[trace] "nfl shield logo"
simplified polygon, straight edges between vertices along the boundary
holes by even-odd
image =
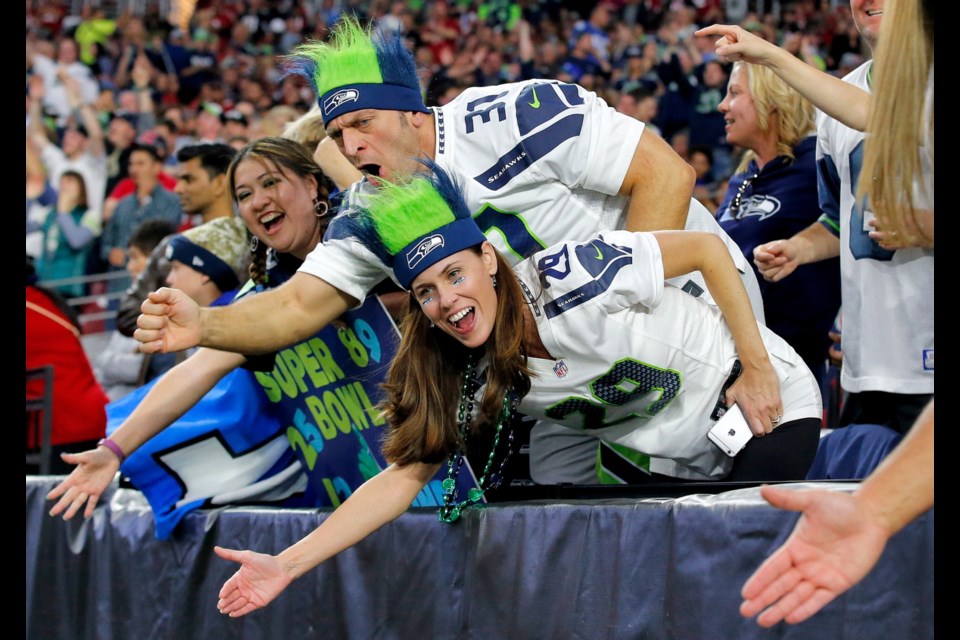
[[[564,361],[560,360],[553,368],[553,370],[558,378],[563,378],[568,372],[568,368]]]

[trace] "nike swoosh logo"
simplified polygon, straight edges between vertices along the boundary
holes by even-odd
[[[593,245],[594,248],[597,254],[597,259],[599,260],[603,260],[603,255],[599,248],[595,245]]]
[[[541,104],[536,93],[536,88],[535,87],[531,87],[533,95],[533,102],[529,103],[532,108],[537,109],[539,108]]]

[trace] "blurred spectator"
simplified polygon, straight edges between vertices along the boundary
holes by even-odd
[[[248,127],[249,123],[248,118],[239,110],[234,109],[224,113],[221,118],[223,126],[222,131],[222,135],[226,140],[235,137],[245,137],[249,135]]]
[[[80,326],[76,314],[58,293],[37,284],[38,277],[31,259],[26,259],[26,369],[53,365],[52,440],[51,474],[65,474],[70,472],[70,466],[60,459],[61,452],[82,451],[94,447],[99,439],[105,436],[107,398],[94,376],[80,339]],[[36,380],[27,384],[26,391],[28,398],[42,395],[42,381]],[[38,444],[27,440],[28,449]]]
[[[196,117],[196,131],[195,138],[196,142],[222,142],[223,128],[223,118],[224,112],[222,106],[216,103],[209,102],[205,102],[200,104]]]
[[[528,22],[523,20],[519,22],[517,31],[519,40],[520,68],[521,79],[558,78],[560,72],[565,49],[564,45],[556,39],[546,39],[535,46],[531,36],[531,27]]]
[[[53,206],[56,202],[57,194],[50,184],[36,148],[28,135],[25,141],[25,191],[26,201],[25,205],[26,227],[26,254],[35,259],[39,257],[42,250],[42,225],[46,216],[48,207]]]
[[[391,3],[389,12],[377,20],[377,25],[387,37],[397,34],[402,35],[406,32],[406,22],[405,17],[409,12],[405,2],[397,1]]]
[[[107,18],[105,9],[101,7],[93,7],[89,5],[83,5],[83,20],[77,27],[74,33],[74,37],[79,47],[79,58],[83,64],[93,67],[97,61],[99,49],[109,43],[110,36],[114,33],[117,27],[116,21]]]
[[[146,382],[147,369],[147,361],[151,356],[139,352],[139,341],[114,330],[108,343],[95,359],[94,366],[94,373],[111,402],[123,397]],[[161,240],[175,233],[177,229],[168,221],[160,219],[151,219],[143,222],[131,235],[128,247],[127,271],[134,280],[142,273],[147,264],[149,256]]]
[[[101,255],[109,264],[113,271],[125,269],[126,257],[125,250],[134,229],[147,219],[154,218],[165,219],[178,226],[181,222],[182,212],[177,197],[162,187],[159,181],[159,176],[162,166],[159,155],[155,147],[136,142],[131,149],[129,165],[129,174],[136,186],[136,192],[119,201],[112,217],[106,221],[101,244]]]
[[[686,161],[689,162],[690,156],[690,134],[688,129],[684,128],[674,133],[669,139],[670,145],[677,154]]]
[[[719,204],[716,193],[717,187],[713,165],[713,155],[710,147],[702,146],[691,146],[689,156],[689,162],[696,172],[696,178],[693,195],[699,201],[710,211],[715,214]]]
[[[227,145],[202,143],[184,147],[177,153],[178,163],[176,171],[178,178],[175,189],[182,210],[188,217],[199,218],[198,224],[233,215],[233,208],[226,180],[226,172],[236,152]],[[133,282],[120,301],[116,320],[118,331],[131,337],[136,328],[136,319],[140,312],[140,306],[149,293],[163,286],[170,269],[166,254],[166,247],[171,238],[165,238],[154,249],[146,266]]]
[[[595,77],[601,75],[607,75],[612,70],[608,62],[599,56],[594,44],[594,39],[590,33],[584,32],[575,40],[569,53],[562,66],[562,71],[571,82],[584,83],[584,76]]]
[[[724,115],[717,109],[726,92],[727,80],[727,69],[719,60],[712,60],[703,64],[702,80],[695,84],[681,82],[681,86],[687,91],[691,106],[689,125],[691,146],[703,146],[711,149],[714,168],[718,175],[729,176],[733,170],[733,162],[731,157],[732,145],[728,142],[725,132]]]
[[[646,87],[641,85],[621,94],[616,106],[616,110],[646,123],[647,128],[661,136],[659,128],[651,122],[656,118],[658,107],[657,97]]]
[[[643,45],[631,45],[624,50],[622,58],[624,67],[617,72],[614,87],[620,92],[628,92],[640,87],[645,87],[653,93],[658,88],[659,79],[654,70],[656,59],[656,43],[651,40]]]
[[[71,76],[65,76],[62,81],[72,108],[76,110],[80,122],[71,116],[59,147],[49,140],[41,112],[41,102],[45,93],[45,84],[40,76],[36,75],[29,78],[29,121],[28,130],[37,149],[51,184],[57,184],[62,173],[68,170],[75,170],[83,176],[90,208],[100,212],[102,208],[105,189],[106,167],[103,132],[90,104],[82,101],[76,81]]]
[[[42,224],[42,248],[36,268],[40,279],[45,281],[79,277],[85,275],[89,253],[94,246],[94,241],[100,235],[101,213],[89,208],[84,177],[76,171],[68,170],[61,174],[56,205],[49,208]],[[58,285],[56,290],[65,297],[77,297],[85,294],[85,286],[81,283]]]
[[[592,9],[588,20],[580,20],[574,24],[569,43],[571,49],[582,47],[584,51],[592,52],[599,62],[609,63],[609,52],[610,38],[606,31],[611,21],[611,7],[605,3],[601,2]],[[588,36],[588,42],[581,44],[583,36]]]
[[[189,65],[181,70],[178,75],[179,86],[178,99],[181,105],[190,105],[199,94],[204,84],[218,78],[217,61],[213,48],[216,38],[213,34],[199,28],[194,31],[192,42],[187,46]]]
[[[447,66],[452,63],[458,39],[461,35],[459,22],[450,16],[449,6],[447,0],[434,0],[427,9],[428,18],[420,30],[420,35],[424,43],[428,45],[433,55],[434,60],[438,65]]]
[[[512,31],[522,16],[522,11],[519,4],[510,0],[489,0],[478,5],[476,15],[478,20],[500,33]]]
[[[816,36],[797,31],[787,31],[783,36],[781,45],[783,49],[788,51],[808,64],[822,71],[826,70],[826,62],[820,53],[818,43]]]
[[[116,187],[119,182],[128,177],[128,168],[130,149],[136,138],[137,134],[136,116],[132,113],[116,110],[111,115],[107,128],[106,138],[108,151],[107,156],[107,175],[106,192],[109,193]]]
[[[474,80],[472,84],[475,86],[492,86],[506,82],[508,79],[503,69],[503,58],[501,52],[494,49],[484,49],[479,50],[478,56],[481,56],[481,60],[474,74]]]

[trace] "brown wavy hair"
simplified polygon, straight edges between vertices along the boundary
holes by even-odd
[[[464,371],[470,350],[439,329],[434,329],[411,293],[406,312],[401,322],[401,341],[384,383],[387,398],[379,405],[389,425],[382,447],[383,454],[389,462],[403,465],[415,462],[438,463],[463,444],[459,430],[458,415]],[[498,268],[497,307],[494,327],[485,345],[474,354],[475,358],[486,355],[485,391],[470,428],[472,432],[494,427],[499,419],[504,394],[514,390],[518,400],[530,392],[530,374],[524,342],[523,293],[508,263],[495,251]],[[472,250],[480,254],[480,246]]]

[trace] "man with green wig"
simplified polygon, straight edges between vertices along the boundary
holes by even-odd
[[[581,239],[606,228],[641,231],[683,228],[711,232],[723,238],[741,274],[758,319],[764,318],[757,279],[736,244],[725,234],[707,210],[691,197],[696,173],[662,139],[634,119],[618,114],[595,94],[577,86],[547,79],[469,89],[444,107],[427,108],[423,102],[414,60],[399,37],[382,37],[348,18],[336,25],[329,43],[309,42],[293,52],[289,69],[312,82],[327,133],[366,178],[351,186],[343,203],[347,209],[359,203],[378,178],[392,180],[422,170],[424,161],[433,162],[457,180],[474,219],[491,242],[514,264],[536,251],[565,240]],[[196,310],[173,291],[161,290],[144,307],[137,336],[146,351],[171,351],[198,345],[246,353],[268,352],[307,337],[363,299],[385,277],[397,278],[390,268],[335,223],[289,283],[244,303],[216,310]],[[594,480],[589,443],[578,436],[582,474],[569,474],[575,465],[563,456],[536,464],[541,482]],[[670,281],[692,295],[712,300],[699,272]],[[570,449],[564,442],[554,449]],[[556,438],[569,437],[564,429]]]

